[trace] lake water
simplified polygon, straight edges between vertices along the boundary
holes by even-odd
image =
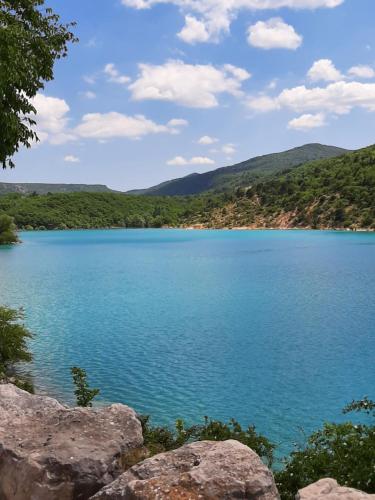
[[[75,364],[88,370],[90,384],[101,389],[101,400],[127,403],[143,414],[150,414],[156,423],[172,423],[178,416],[196,422],[206,415],[222,419],[234,417],[244,424],[252,423],[284,448],[302,439],[301,427],[308,432],[318,427],[324,420],[341,420],[340,410],[347,402],[365,395],[375,397],[375,234],[360,233],[289,231],[266,231],[99,230],[89,231],[22,233],[23,245],[0,249],[0,304],[25,307],[27,324],[36,335],[32,344],[35,360],[31,368],[37,387],[68,402],[73,401],[69,368]]]

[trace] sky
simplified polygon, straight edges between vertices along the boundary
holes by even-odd
[[[29,182],[105,184],[119,190],[147,187],[166,180],[239,162],[258,155],[281,151],[307,143],[316,142],[354,149],[375,143],[375,0],[77,0],[47,0],[46,4],[59,13],[65,22],[76,21],[75,31],[80,42],[70,47],[69,56],[55,64],[55,78],[34,98],[40,142],[29,150],[23,150],[15,156],[16,168],[0,172],[0,182]]]

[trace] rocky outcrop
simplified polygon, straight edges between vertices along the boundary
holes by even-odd
[[[143,442],[141,426],[133,410],[123,405],[118,404],[99,409],[83,408],[66,408],[54,399],[42,396],[34,396],[17,388],[10,384],[0,385],[0,500],[58,500],[87,499],[113,480],[125,470],[125,464],[131,465],[137,462],[135,455],[141,452]]]
[[[336,480],[327,478],[319,481],[299,491],[296,497],[296,500],[366,500],[375,499],[375,495],[367,494],[355,489],[339,486]]]
[[[241,499],[264,500],[275,500],[279,497],[272,474],[252,450],[237,441],[230,440],[223,442],[202,441],[186,445],[177,450],[157,455],[134,466],[109,485],[93,496],[91,500],[196,500],[200,499],[211,500]]]

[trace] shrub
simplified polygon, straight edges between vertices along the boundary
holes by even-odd
[[[0,245],[16,243],[18,240],[16,233],[16,227],[14,224],[14,220],[11,216],[5,215],[0,215]]]
[[[335,478],[339,484],[355,488],[370,493],[375,493],[375,425],[355,424],[348,422],[340,424],[328,423],[320,430],[311,435],[305,448],[294,451],[289,458],[285,460],[285,468],[281,471],[276,473],[276,482],[283,500],[293,500],[298,490],[325,477]],[[354,401],[344,409],[344,414],[353,411],[364,411],[369,414],[374,411],[375,403],[366,398],[361,401]]]
[[[144,442],[151,455],[175,449],[180,447],[189,442],[208,440],[215,441],[222,441],[233,439],[238,441],[248,446],[256,452],[270,467],[273,462],[273,454],[275,447],[267,438],[257,433],[254,426],[250,426],[244,430],[239,423],[233,419],[225,423],[205,417],[204,424],[186,427],[184,420],[177,420],[174,431],[167,427],[154,427],[150,425],[150,417],[140,417],[143,430]]]

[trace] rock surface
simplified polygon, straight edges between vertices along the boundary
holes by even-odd
[[[299,491],[295,500],[366,500],[375,499],[375,495],[361,492],[361,491],[350,488],[339,486],[336,480],[327,478],[319,481]]]
[[[122,499],[141,500],[196,500],[200,499],[213,500],[239,499],[266,500],[275,500],[279,497],[272,474],[262,462],[255,452],[237,441],[230,440],[223,442],[202,441],[186,445],[174,451],[157,455],[134,466],[109,485],[93,496],[92,500],[118,500]]]
[[[0,385],[0,500],[58,500],[87,499],[113,480],[125,470],[124,465],[128,460],[133,463],[131,455],[136,454],[142,449],[143,440],[141,426],[133,410],[123,405],[117,404],[102,409],[80,408],[66,408],[55,400],[48,397],[31,395],[10,384]]]

